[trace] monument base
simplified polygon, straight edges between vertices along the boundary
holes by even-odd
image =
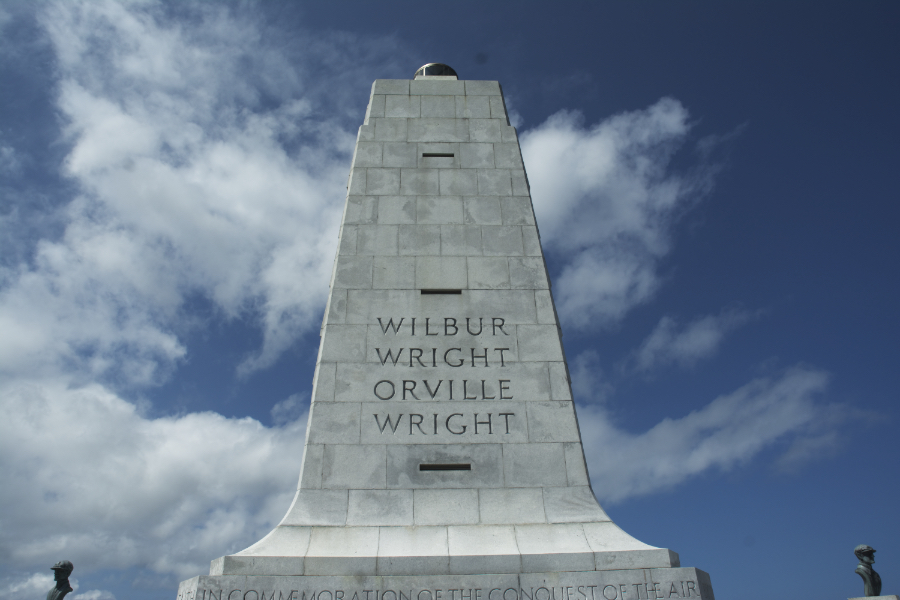
[[[538,573],[464,575],[374,576],[248,576],[238,575],[200,576],[181,582],[176,600],[655,600],[675,598],[696,598],[702,600],[715,600],[708,573],[695,568],[662,568]]]
[[[900,596],[896,595],[878,595],[880,596],[862,597],[858,597],[848,598],[848,600],[900,600]]]

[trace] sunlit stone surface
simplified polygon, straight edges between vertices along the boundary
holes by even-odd
[[[423,600],[631,600],[684,597],[714,598],[706,572],[680,567],[677,553],[642,543],[619,529],[599,506],[590,487],[552,295],[515,128],[509,125],[500,85],[494,81],[461,81],[453,76],[426,76],[413,80],[376,80],[355,150],[329,301],[323,322],[306,445],[297,493],[283,520],[268,536],[242,552],[213,560],[209,575],[182,582],[178,599]]]

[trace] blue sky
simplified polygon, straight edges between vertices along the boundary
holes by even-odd
[[[612,519],[639,540],[678,551],[684,564],[707,570],[719,597],[739,599],[769,595],[806,599],[860,595],[852,548],[862,542],[874,547],[887,594],[900,590],[897,496],[898,264],[900,7],[894,2],[702,3],[698,2],[516,3],[120,3],[74,1],[0,4],[0,481],[0,596],[35,598],[51,587],[49,566],[64,557],[75,563],[76,599],[173,598],[178,581],[206,571],[209,560],[257,541],[285,514],[299,470],[310,387],[353,143],[375,78],[408,78],[424,62],[446,61],[465,79],[499,79],[520,137],[560,317],[594,489]]]

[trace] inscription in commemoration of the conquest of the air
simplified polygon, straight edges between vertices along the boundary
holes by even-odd
[[[404,412],[374,411],[368,427],[375,426],[380,435],[421,436],[515,436],[523,431],[514,407],[501,402],[515,399],[510,363],[515,361],[515,345],[514,326],[509,325],[505,317],[423,317],[378,317],[376,335],[380,332],[382,338],[370,350],[369,360],[375,359],[380,367],[389,370],[371,386],[371,394],[380,401],[422,402],[431,404],[411,404]],[[489,407],[479,410],[455,402],[491,401]],[[433,409],[435,401],[451,403],[448,410]]]

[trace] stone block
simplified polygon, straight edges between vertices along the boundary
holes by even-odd
[[[490,119],[468,119],[468,139],[459,141],[485,142],[498,143],[502,141],[500,132],[501,124],[500,120]],[[465,123],[464,120],[459,122]]]
[[[337,573],[345,575],[363,575],[375,573],[379,531],[376,527],[317,527],[312,530],[305,565],[306,575],[332,575]]]
[[[373,120],[375,127],[374,140],[386,142],[406,142],[408,137],[408,123],[406,118],[374,118]]]
[[[517,134],[515,127],[507,125],[501,127],[501,131],[502,143],[510,143],[514,142],[518,143],[518,139]]]
[[[347,444],[358,443],[360,436],[360,405],[356,403],[316,403],[310,407],[310,419],[308,428],[307,443],[314,444],[330,444],[336,441]]]
[[[353,445],[339,443],[347,441],[335,436],[324,448],[323,461],[322,487],[326,489],[368,489],[385,490],[385,476],[386,454],[384,446],[363,444]],[[351,404],[335,404],[340,408],[354,406]]]
[[[478,80],[465,80],[465,92],[468,95],[483,96],[501,96],[501,89],[498,81]]]
[[[460,525],[477,524],[479,520],[478,489],[414,489],[414,518],[416,526],[439,525]]]
[[[355,224],[373,224],[377,222],[378,206],[378,199],[372,196],[358,195],[350,195],[347,199],[344,218],[344,225]]]
[[[500,198],[503,223],[505,225],[524,225],[531,226],[535,225],[534,215],[530,197],[512,196]]]
[[[404,255],[431,256],[436,256],[440,254],[440,226],[436,225],[401,225],[399,228],[399,254]]]
[[[502,120],[503,125],[509,125],[508,115],[506,109],[502,96],[495,96],[490,99],[491,118],[494,119]]]
[[[548,521],[552,523],[583,523],[611,521],[596,500],[589,486],[569,486],[567,487],[543,487],[545,509]]]
[[[311,527],[295,526],[281,526],[276,528],[258,542],[238,553],[238,556],[247,557],[280,555],[285,557],[292,556],[304,556],[308,548],[311,531]]]
[[[530,196],[530,189],[525,172],[513,170],[511,171],[512,187],[512,195],[519,196]]]
[[[308,444],[305,446],[299,482],[299,488],[306,489],[320,489],[322,486],[322,462],[324,449],[324,445]]]
[[[365,362],[365,343],[366,327],[362,325],[340,324],[333,324],[324,328],[319,359],[324,362]]]
[[[464,197],[464,221],[466,224],[489,225],[498,225],[502,224],[502,218],[499,200],[497,197],[476,197]]]
[[[382,161],[382,166],[385,167],[413,168],[418,166],[417,157],[417,144],[407,142],[383,142]]]
[[[367,167],[382,167],[382,142],[357,142],[353,163],[354,168]]]
[[[312,402],[334,402],[336,363],[319,362],[316,366],[314,378],[314,383],[312,393]]]
[[[513,226],[484,226],[482,229],[482,247],[485,256],[522,256],[523,252],[523,244],[521,232],[521,228]]]
[[[462,293],[458,295],[432,295],[410,294],[406,291],[382,290],[349,290],[347,297],[346,323],[367,325],[376,323],[377,317],[385,317],[386,307],[390,307],[391,314],[400,315],[416,315],[420,317],[432,317],[439,320],[449,315],[493,315],[503,315],[505,322],[504,332],[514,334],[509,325],[536,323],[536,316],[534,298],[532,294],[524,293],[520,290],[469,290],[461,287]]]
[[[461,169],[459,170],[442,170],[440,173],[440,191],[441,195],[446,195],[469,196],[478,195],[478,188],[477,171],[473,169]]]
[[[398,225],[361,225],[357,227],[357,254],[362,255],[387,256],[397,255],[398,251]]]
[[[326,308],[325,318],[322,325],[331,324],[345,323],[347,299],[346,289],[333,290],[329,298]]]
[[[270,556],[261,557],[234,555],[232,556],[225,556],[218,559],[221,563],[219,570],[213,573],[214,566],[209,574],[224,574],[239,576],[245,575],[280,576],[299,576],[305,573],[304,557],[280,556],[276,557]],[[290,529],[304,529],[308,532],[309,528],[294,527]]]
[[[499,574],[520,572],[521,563],[518,555],[514,527],[507,525],[478,525],[474,526],[448,526],[448,539],[451,573],[467,573],[486,572]]]
[[[491,525],[525,523],[546,523],[541,487],[532,488],[501,488],[491,489],[485,488],[479,490],[479,503],[481,523]]]
[[[466,143],[460,145],[460,167],[471,169],[493,169],[495,165],[494,160],[494,145],[487,143]]]
[[[410,81],[409,93],[412,95],[465,95],[465,81],[447,79],[437,80],[426,80],[416,80]]]
[[[442,257],[416,256],[416,288],[421,289],[464,289],[468,287],[466,261],[465,257]]]
[[[530,442],[574,442],[580,440],[573,404],[569,402],[532,402],[527,405]]]
[[[285,526],[297,524],[316,526],[343,526],[346,521],[348,502],[348,490],[314,490],[299,489],[296,494],[292,504],[280,525]]]
[[[511,257],[509,261],[511,286],[514,288],[539,290],[540,289],[549,289],[549,284],[544,263],[542,257],[527,257],[519,258]]]
[[[469,289],[510,289],[508,263],[506,257],[472,257],[467,260],[468,272]]]
[[[399,396],[401,384],[399,379],[394,385],[394,395],[390,396],[392,389],[387,386],[380,387],[380,392],[392,400],[362,404],[361,438],[363,443],[375,445],[494,444],[524,443],[528,437],[523,406],[507,402],[444,402],[401,400]]]
[[[367,122],[359,128],[358,132],[357,141],[375,141],[375,132],[374,121],[370,124]]]
[[[380,530],[378,557],[378,573],[384,575],[418,575],[422,574],[437,575],[449,573],[449,557],[446,527],[387,527]]]
[[[535,524],[533,525],[516,525],[516,535],[518,548],[522,555],[523,567],[524,572],[591,570],[594,568],[594,554],[587,541],[580,524],[555,525]]]
[[[391,257],[379,257],[374,258],[373,289],[411,289],[415,287],[415,258],[411,256]]]
[[[503,487],[502,453],[501,444],[492,444],[414,445],[387,446],[387,487],[394,489],[454,489],[496,487]],[[450,471],[421,471],[419,466],[423,464],[469,464],[472,470]],[[427,431],[429,423],[423,425]]]
[[[566,473],[569,486],[589,486],[590,484],[582,446],[581,443],[570,442],[563,444],[566,462]]]
[[[340,256],[352,256],[357,254],[357,226],[353,225],[346,225],[341,228],[338,247],[338,252]]]
[[[500,143],[494,144],[495,160],[496,168],[511,169],[519,170],[524,168],[518,143]]]
[[[523,244],[523,249],[526,256],[542,257],[542,253],[539,234],[536,226],[522,226]]]
[[[401,170],[397,168],[370,168],[366,170],[366,195],[398,195],[400,191],[400,174]]]
[[[417,197],[417,223],[423,225],[432,224],[436,225],[457,224],[463,224],[463,202],[461,197],[443,195],[439,197]],[[440,171],[441,180],[447,174],[459,173],[459,171]]]
[[[565,457],[562,444],[556,443],[535,443],[531,444],[505,444],[503,448],[503,461],[504,479],[506,487],[520,487],[563,486],[567,485]]]
[[[582,528],[592,550],[597,553],[613,551],[617,549],[621,551],[652,550],[659,549],[640,541],[629,535],[611,521],[583,523]],[[657,567],[663,565],[647,565],[647,567]]]
[[[563,361],[562,349],[555,325],[517,325],[517,336],[519,340],[519,359],[523,361]]]
[[[373,95],[392,95],[396,94],[405,95],[409,95],[410,85],[410,81],[405,79],[376,79],[373,85],[372,92]]]
[[[382,94],[373,94],[367,107],[367,111],[365,116],[364,123],[368,123],[371,118],[384,118],[385,100],[386,96]]]
[[[411,142],[469,142],[469,127],[467,121],[459,119],[422,118],[418,119],[409,119],[407,140]]]
[[[439,182],[439,175],[440,171],[437,169],[406,169],[401,169],[401,177],[400,194],[409,196],[430,195],[437,195],[440,193]]]
[[[428,143],[417,143],[417,159],[419,168],[424,168],[459,169],[460,143],[438,143],[434,142]],[[454,156],[428,156],[436,154],[451,154]]]
[[[567,368],[565,362],[549,362],[550,377],[552,396],[552,400],[565,401],[572,401],[571,387]]]
[[[490,106],[488,96],[478,95],[472,96],[456,96],[456,118],[471,118],[486,119],[490,118]]]
[[[538,324],[556,325],[557,321],[556,315],[550,290],[537,290],[534,292],[537,315],[537,320]]]
[[[385,110],[385,118],[418,118],[421,116],[420,103],[420,98],[416,96],[391,95],[386,97]]]
[[[415,224],[416,220],[416,199],[408,196],[383,196],[378,198],[378,206],[377,223],[383,225]]]
[[[447,256],[476,256],[481,255],[482,249],[481,228],[477,226],[465,225],[441,225],[441,254]]]
[[[347,525],[387,526],[396,527],[413,525],[413,494],[411,490],[361,489],[357,490],[351,489],[349,493],[349,499],[347,519]]]
[[[478,195],[493,196],[509,196],[512,190],[509,170],[501,169],[478,169]]]
[[[348,188],[348,195],[361,195],[365,194],[366,184],[366,168],[352,168],[349,176],[347,190]]]
[[[456,96],[431,95],[421,97],[421,116],[427,118],[431,117],[438,118],[456,118]]]

